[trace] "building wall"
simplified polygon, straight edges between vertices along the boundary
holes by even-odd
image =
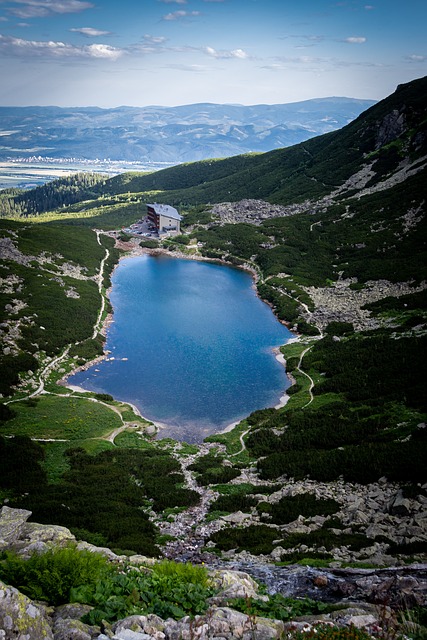
[[[160,217],[159,226],[161,231],[165,228],[175,228],[177,232],[180,232],[180,222],[179,220],[170,218],[161,214],[160,213]]]

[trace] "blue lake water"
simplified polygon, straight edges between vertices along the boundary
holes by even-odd
[[[275,358],[273,348],[285,343],[292,335],[275,317],[270,308],[256,296],[251,276],[241,270],[211,263],[145,255],[140,257],[123,259],[113,274],[111,297],[115,319],[108,329],[106,348],[110,353],[108,359],[70,377],[69,383],[91,391],[109,393],[117,399],[133,403],[146,418],[164,425],[159,437],[171,437],[189,442],[200,442],[208,435],[222,430],[231,423],[239,420],[255,410],[276,405],[289,384],[284,367]]]

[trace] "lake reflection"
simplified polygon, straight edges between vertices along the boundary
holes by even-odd
[[[223,430],[228,424],[241,419],[254,410],[275,405],[289,384],[284,367],[275,359],[272,349],[283,344],[291,337],[291,333],[277,321],[269,307],[256,296],[251,276],[240,270],[216,264],[166,257],[142,256],[122,260],[114,273],[111,300],[114,310],[114,321],[108,329],[106,348],[111,352],[106,360],[69,378],[70,384],[78,385],[90,391],[108,393],[120,400],[132,403],[150,420],[166,425],[159,435],[189,442],[201,442],[207,435]]]

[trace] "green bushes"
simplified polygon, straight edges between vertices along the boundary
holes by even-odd
[[[322,547],[329,551],[335,548],[346,546],[355,551],[359,551],[364,548],[372,545],[374,541],[361,534],[356,533],[350,534],[341,533],[337,535],[327,529],[327,522],[323,527],[309,533],[291,533],[282,540],[280,544],[284,549],[292,549],[300,545],[304,545],[315,548]],[[284,554],[283,559],[288,557]]]
[[[312,479],[325,482],[334,480],[341,475],[344,480],[364,484],[377,481],[381,477],[385,476],[389,481],[404,481],[425,482],[425,444],[415,440],[404,442],[368,443],[357,446],[350,446],[342,449],[326,450],[314,450],[279,452],[271,454],[258,462],[258,468],[262,479],[274,479],[283,475],[297,479],[302,479],[308,476]]]
[[[42,487],[46,482],[46,475],[41,466],[44,456],[44,452],[41,446],[26,436],[16,436],[13,438],[5,438],[0,436],[0,488],[5,489],[9,489],[19,492],[33,491]]]
[[[399,401],[403,396],[408,405],[419,410],[426,409],[423,382],[427,375],[425,353],[427,346],[427,335],[414,338],[405,337],[395,340],[386,334],[360,339],[355,338],[339,342],[333,342],[331,336],[319,341],[305,359],[304,363],[307,368],[315,365],[317,369],[325,373],[325,379],[315,387],[314,392],[320,394],[332,391],[346,394],[348,400],[353,401],[378,399]]]
[[[166,508],[178,506],[192,506],[200,500],[199,493],[181,487],[184,480],[178,462],[170,455],[160,450],[115,449],[102,452],[95,456],[88,455],[81,449],[71,449],[67,456],[70,469],[62,476],[61,484],[47,485],[42,476],[38,483],[30,487],[30,493],[27,497],[15,498],[14,505],[32,510],[35,521],[66,526],[77,530],[90,542],[95,534],[101,534],[109,547],[128,550],[154,557],[159,555],[159,550],[155,544],[157,530],[144,511],[143,506],[160,512]],[[31,480],[29,464],[22,477]]]
[[[343,336],[350,333],[354,333],[354,327],[352,323],[348,322],[342,322],[334,321],[329,323],[325,329],[325,333],[329,335]]]
[[[70,602],[72,590],[81,586],[94,587],[112,574],[112,570],[106,558],[100,554],[84,551],[79,551],[73,546],[62,548],[56,548],[41,554],[34,554],[28,559],[24,559],[10,552],[4,552],[3,558],[0,562],[0,578],[6,583],[16,587],[31,599],[45,601],[54,606]]]
[[[192,616],[205,613],[208,606],[208,599],[213,593],[213,589],[209,587],[207,573],[205,567],[196,567],[189,564],[181,564],[169,561],[165,561],[153,566],[152,570],[144,573],[131,568],[115,574],[105,581],[96,585],[91,584],[72,591],[74,600],[95,606],[93,610],[82,619],[90,624],[100,624],[103,619],[110,622],[136,614],[156,614],[164,619],[169,618],[179,619],[187,615]]]
[[[254,498],[241,493],[235,493],[233,494],[220,495],[215,501],[210,504],[209,510],[210,512],[217,511],[228,512],[230,513],[238,511],[247,511],[257,504],[257,500]]]
[[[271,522],[280,525],[289,523],[295,520],[301,515],[305,517],[309,517],[317,515],[329,515],[335,513],[339,510],[340,506],[334,499],[317,499],[315,495],[310,493],[305,493],[293,496],[283,497],[279,502],[272,504],[269,512],[271,516]]]
[[[372,640],[372,636],[366,631],[353,626],[347,627],[337,627],[326,624],[317,624],[308,631],[304,630],[303,631],[295,630],[291,632],[289,636],[290,640]]]
[[[38,367],[38,362],[34,356],[30,353],[21,352],[17,355],[4,355],[0,357],[0,367],[2,374],[0,380],[0,394],[3,396],[8,396],[12,395],[14,386],[18,384],[20,380],[20,374],[30,370],[34,372]]]
[[[202,485],[225,483],[240,475],[240,471],[232,467],[226,466],[223,465],[223,461],[221,457],[211,453],[198,459],[196,462],[189,466],[189,469],[197,472],[197,482]]]
[[[265,525],[252,525],[245,528],[226,528],[212,534],[211,539],[220,550],[227,551],[234,549],[238,552],[246,550],[255,555],[271,553],[274,547],[273,542],[282,536],[277,529],[271,528]]]
[[[324,614],[334,610],[334,606],[308,598],[300,599],[285,597],[279,593],[272,594],[274,595],[269,595],[268,600],[261,600],[249,598],[237,598],[229,601],[229,606],[250,616],[257,616],[275,619],[277,620],[288,621],[298,617],[320,614]]]
[[[104,340],[103,336],[99,335],[94,339],[90,338],[76,345],[77,344],[72,345],[69,351],[70,357],[78,356],[78,357],[88,361],[93,360],[103,354]]]
[[[102,620],[113,622],[133,614],[145,614],[154,613],[165,619],[170,617],[179,619],[187,615],[203,614],[208,606],[208,598],[214,593],[209,584],[206,568],[166,561],[154,565],[152,569],[139,570],[123,567],[119,568],[112,566],[105,556],[85,550],[79,552],[73,545],[63,548],[55,548],[42,554],[34,554],[27,560],[9,552],[4,552],[0,561],[0,579],[16,587],[31,599],[44,601],[51,605],[56,606],[70,602],[78,602],[92,605],[94,609],[83,619],[90,624],[100,624]]]

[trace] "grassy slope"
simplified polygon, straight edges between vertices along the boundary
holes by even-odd
[[[246,198],[261,198],[275,203],[288,204],[325,195],[340,184],[360,167],[364,154],[376,152],[378,124],[393,110],[402,109],[402,105],[411,104],[404,112],[408,129],[414,134],[413,127],[425,132],[425,98],[427,91],[427,77],[402,86],[391,96],[370,108],[355,120],[341,130],[317,137],[295,146],[262,154],[245,155],[219,160],[211,160],[183,165],[147,175],[124,175],[113,178],[103,187],[108,193],[141,192],[156,192],[155,197],[160,201],[192,203],[230,201]]]

